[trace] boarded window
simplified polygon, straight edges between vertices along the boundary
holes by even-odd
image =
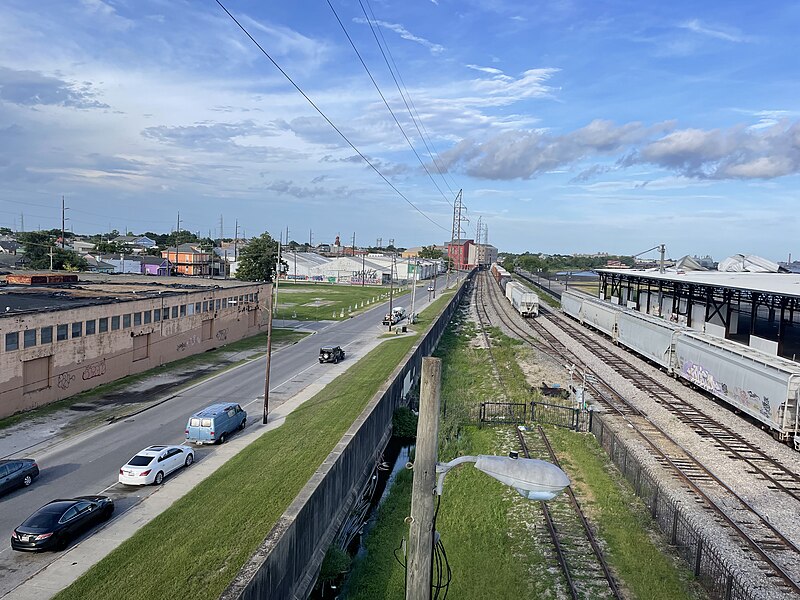
[[[150,334],[141,335],[133,337],[133,361],[136,361],[148,358],[149,354],[149,342]]]
[[[213,320],[209,319],[202,322],[202,341],[210,340],[212,336],[212,326]]]
[[[256,326],[257,322],[257,311],[253,310],[248,312],[248,327],[252,327]]]
[[[23,362],[23,393],[29,393],[50,387],[49,379],[50,377],[50,361],[51,357],[47,356]]]

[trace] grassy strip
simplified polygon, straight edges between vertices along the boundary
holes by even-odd
[[[593,436],[577,434],[565,430],[549,429],[547,434],[555,448],[563,467],[571,477],[573,490],[579,495],[582,506],[597,527],[597,532],[604,542],[609,563],[634,597],[662,600],[700,598],[705,596],[689,571],[677,556],[663,552],[657,540],[661,539],[645,506],[609,461]]]
[[[231,343],[211,351],[188,356],[152,369],[120,378],[111,382],[103,384],[69,397],[27,411],[15,413],[0,420],[0,431],[21,422],[47,416],[63,409],[67,409],[75,404],[100,400],[105,395],[119,391],[155,375],[184,372],[198,366],[220,366],[220,370],[209,375],[214,375],[224,369],[233,367],[243,361],[225,363],[224,354],[251,350],[257,353],[266,351],[266,337],[264,333],[259,334]],[[273,334],[273,343],[283,345],[295,343],[309,334],[287,329],[274,329]],[[195,384],[199,379],[193,379],[185,385]],[[175,389],[181,389],[179,385]]]
[[[531,543],[527,524],[539,518],[539,505],[524,500],[514,492],[469,466],[448,473],[436,526],[445,545],[454,578],[447,595],[454,598],[497,600],[539,597],[546,597],[555,584],[553,576],[549,573],[547,556]],[[482,398],[495,397],[500,393],[493,375],[487,375],[489,364],[488,352],[471,344],[476,332],[474,325],[461,319],[446,331],[435,354],[443,358],[442,398],[448,400],[447,413],[440,421],[440,461],[448,460],[459,454],[497,453],[501,443],[495,430],[463,426],[465,417]],[[365,542],[366,554],[355,563],[346,588],[347,600],[398,599],[404,598],[404,571],[392,554],[409,532],[404,520],[410,513],[411,472],[405,471],[399,474],[396,483],[379,511],[376,525]],[[492,330],[500,345],[494,351],[502,369],[519,368],[514,361],[508,363],[518,343]],[[520,387],[508,391],[512,394],[518,394]]]
[[[371,307],[374,302],[389,300],[390,288],[383,286],[355,286],[331,284],[288,284],[280,283],[278,293],[278,305],[276,311],[276,318],[306,320],[341,320],[358,311],[361,307],[366,308]],[[394,288],[393,293],[394,297],[409,293],[408,288]],[[320,306],[313,306],[318,302],[325,303]]]
[[[284,425],[259,437],[202,483],[153,520],[57,596],[58,600],[93,598],[98,599],[154,600],[158,598],[199,597],[217,597],[228,585],[378,389],[419,337],[414,334],[386,342],[288,416]],[[420,331],[429,325],[449,299],[445,297],[430,306],[420,317]],[[143,577],[141,567],[152,562],[158,556],[159,567]]]

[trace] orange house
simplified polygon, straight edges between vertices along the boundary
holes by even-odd
[[[192,276],[209,276],[211,273],[211,253],[203,251],[199,246],[191,244],[181,244],[177,247],[171,247],[161,251],[162,257],[167,259],[171,262],[174,274]]]

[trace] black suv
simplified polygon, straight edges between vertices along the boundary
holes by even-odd
[[[321,363],[330,362],[337,363],[345,358],[345,351],[339,346],[325,346],[320,348],[319,357],[319,362]]]

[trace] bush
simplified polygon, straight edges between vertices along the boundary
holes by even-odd
[[[392,420],[393,436],[400,438],[415,438],[417,429],[418,416],[412,412],[408,407],[400,407],[394,411]]]

